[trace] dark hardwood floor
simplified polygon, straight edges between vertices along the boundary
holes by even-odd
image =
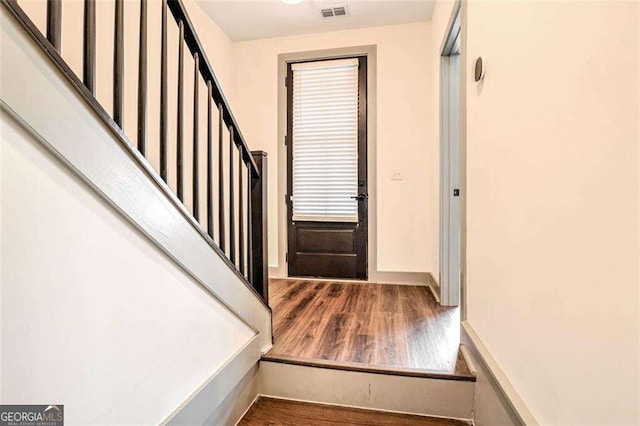
[[[422,286],[388,285],[365,283],[325,282],[309,280],[270,280],[271,306],[273,310],[274,347],[263,359],[321,366],[333,363],[337,368],[371,371],[385,370],[392,374],[423,375],[430,376],[429,372],[461,379],[473,378],[459,351],[459,308],[441,307],[427,288]]]
[[[238,424],[240,426],[263,426],[267,425],[298,426],[302,425],[309,426],[357,425],[368,426],[403,426],[413,425],[438,426],[469,425],[470,423],[458,420],[438,418],[351,408],[316,404],[285,400],[259,397]]]

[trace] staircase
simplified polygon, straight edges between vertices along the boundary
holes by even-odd
[[[17,308],[3,315],[3,345],[25,348],[29,356],[3,352],[3,368],[2,403],[19,403],[61,398],[69,424],[176,423],[235,422],[253,398],[234,397],[234,405],[244,403],[235,418],[228,397],[253,378],[258,360],[271,343],[271,313],[266,300],[266,153],[248,150],[182,2],[112,2],[114,36],[107,47],[98,31],[110,17],[98,12],[105,2],[35,2],[2,1],[0,7],[2,157],[4,203],[14,205],[15,215],[3,215],[3,225],[12,230],[20,258],[3,256],[3,299]],[[156,73],[168,78],[152,85],[152,52],[146,50],[146,35],[175,41],[174,48],[160,43]],[[82,32],[73,50],[63,48],[70,39],[70,7],[81,7]],[[135,21],[147,28],[133,44],[123,29],[132,20],[131,8],[136,5]],[[54,355],[35,350],[43,335],[55,336]],[[23,314],[41,303],[55,320]],[[114,53],[105,75],[104,48]],[[130,86],[132,70],[140,84]],[[129,47],[135,47],[135,68]],[[44,333],[48,326],[57,328],[55,333]],[[171,54],[182,49],[182,60]],[[50,380],[53,373],[62,379]]]
[[[182,2],[175,0],[162,0],[160,70],[160,107],[158,140],[149,140],[150,133],[148,70],[148,0],[140,0],[139,17],[140,27],[137,54],[138,83],[136,96],[137,104],[135,115],[130,108],[125,109],[125,99],[131,96],[125,89],[124,0],[115,0],[113,54],[112,104],[109,112],[97,99],[96,52],[96,0],[85,0],[82,48],[82,75],[76,75],[61,51],[62,25],[62,0],[48,0],[46,8],[46,35],[41,31],[15,0],[2,0],[3,5],[62,73],[119,141],[130,153],[133,160],[139,163],[209,243],[211,247],[264,302],[267,276],[265,267],[266,233],[266,211],[263,207],[266,186],[261,168],[266,168],[266,153],[249,150]],[[170,24],[177,28],[179,43],[177,57],[170,57],[167,40]],[[176,62],[177,68],[176,87],[169,87],[168,62]],[[136,120],[136,135],[125,134],[124,119]],[[156,148],[159,159],[158,171],[154,169],[149,158],[151,145]],[[193,79],[192,92],[187,95],[185,87],[186,73],[192,73]],[[177,92],[177,105],[169,105],[169,90]],[[191,55],[193,68],[188,71],[185,66],[186,51]],[[190,116],[186,116],[185,96],[191,97]],[[175,138],[170,140],[169,127],[175,122]],[[201,88],[206,88],[206,98],[200,102]],[[189,125],[191,140],[186,139],[185,130]],[[175,121],[169,117],[169,110],[176,112]],[[169,14],[175,22],[169,22]]]

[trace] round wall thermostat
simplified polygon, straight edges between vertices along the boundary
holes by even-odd
[[[475,71],[474,75],[475,79],[476,82],[480,81],[484,76],[484,70],[483,61],[481,57],[480,57],[476,60],[475,67]]]

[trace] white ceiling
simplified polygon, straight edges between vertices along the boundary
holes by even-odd
[[[279,0],[196,0],[205,11],[233,41],[241,41],[274,37],[360,28],[405,23],[427,21],[431,19],[435,0],[306,0],[294,5],[286,4]],[[341,17],[322,18],[320,10],[327,7],[340,6],[347,4],[351,16]]]

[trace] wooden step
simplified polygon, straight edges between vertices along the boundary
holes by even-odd
[[[455,426],[470,425],[471,422],[462,420],[405,414],[373,410],[360,409],[333,405],[319,404],[272,398],[264,397],[259,397],[253,404],[237,425],[242,426],[285,425],[327,426],[338,424],[342,425],[383,426],[406,426],[410,425],[419,426]]]
[[[444,377],[434,377],[414,376],[348,369],[340,369],[317,366],[261,360],[258,367],[259,379],[258,395],[278,398],[307,401],[315,403],[342,405],[351,407],[462,419],[472,419],[472,413],[475,382]]]
[[[475,375],[464,358],[464,353],[459,346],[459,309],[440,306],[426,287],[366,283],[360,284],[333,281],[325,282],[310,280],[270,280],[274,341],[273,348],[262,356],[259,366],[259,394],[263,396],[369,409],[470,420],[472,416]]]
[[[434,373],[440,378],[450,378],[454,380],[475,380],[459,351],[459,309],[440,306],[427,287],[369,283],[363,284],[335,281],[320,281],[296,279],[280,280],[272,279],[269,284],[271,297],[270,304],[273,310],[273,326],[274,342],[273,347],[262,359],[270,361],[362,371],[375,371],[416,376],[432,377]]]
[[[453,372],[404,367],[400,367],[391,365],[381,365],[342,361],[336,361],[324,359],[289,356],[281,354],[273,354],[269,352],[261,357],[262,361],[329,369],[391,375],[449,380],[467,381],[476,382],[476,376],[470,371],[464,358],[462,352],[459,352],[456,368]]]

